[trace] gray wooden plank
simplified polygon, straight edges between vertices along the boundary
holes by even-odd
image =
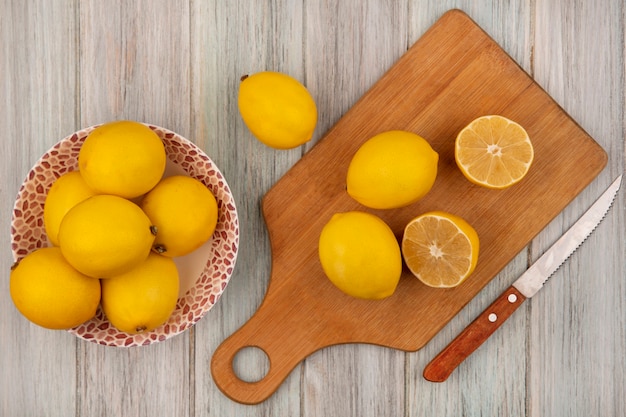
[[[408,354],[407,379],[407,407],[409,414],[418,416],[427,415],[439,416],[458,415],[510,415],[519,416],[525,414],[526,398],[525,386],[526,350],[527,305],[521,308],[493,335],[453,372],[447,381],[439,384],[426,381],[422,375],[424,367],[454,338],[490,304],[527,268],[527,251],[522,251],[472,300],[419,352]],[[532,11],[529,3],[524,1],[479,3],[462,1],[437,2],[420,7],[411,2],[411,38],[414,42],[446,11],[452,8],[460,8],[482,28],[525,70],[530,71],[531,53],[530,42]]]
[[[190,414],[190,389],[189,338],[184,335],[179,335],[163,343],[138,348],[121,348],[107,347],[85,342],[80,345],[80,382],[78,387],[80,398],[77,415],[86,416],[121,416],[125,415],[142,416],[186,416]]]
[[[333,1],[329,2],[308,2],[306,10],[306,52],[307,80],[315,94],[320,110],[320,127],[319,132],[322,136],[392,65],[407,50],[407,1],[366,1],[357,3]],[[404,366],[405,362],[405,352],[377,346],[352,344],[327,347],[306,359],[302,376],[303,396],[303,416],[333,415],[373,416],[405,414]]]
[[[77,123],[77,113],[73,111],[76,105],[76,73],[78,64],[76,42],[76,1],[60,1],[53,3],[39,1],[26,3],[2,0],[0,19],[0,73],[3,79],[0,96],[3,102],[0,118],[0,130],[4,133],[0,144],[0,155],[2,155],[0,196],[3,206],[0,212],[0,227],[6,234],[1,250],[0,267],[2,274],[2,290],[0,296],[0,415],[45,416],[74,415],[76,400],[76,339],[65,331],[46,330],[29,322],[15,309],[9,294],[9,274],[12,258],[8,236],[13,206],[19,187],[30,169],[41,155],[59,140],[74,130]],[[58,62],[64,62],[65,67],[59,67]],[[70,109],[62,115],[60,109]]]
[[[170,129],[188,138],[190,121],[189,14],[189,1],[138,1],[122,3],[93,1],[80,3],[80,101],[81,127],[118,119],[128,119],[151,123]],[[155,346],[136,348],[108,348],[87,342],[80,343],[79,392],[80,398],[78,415],[130,415],[143,416],[188,415],[190,411],[191,383],[193,375],[189,365],[191,332],[187,332]]]
[[[267,191],[301,157],[302,149],[278,150],[267,147],[253,137],[241,119],[237,105],[238,86],[241,76],[267,70],[283,72],[307,84],[303,60],[303,3],[285,0],[268,2],[233,1],[229,2],[193,2],[191,27],[193,79],[192,104],[194,110],[192,122],[194,138],[220,168],[231,188],[236,200],[240,227],[240,244],[235,271],[221,299],[202,321],[196,325],[195,352],[196,415],[248,416],[259,415],[300,415],[300,371],[296,368],[273,396],[257,407],[243,406],[225,397],[215,385],[210,372],[211,357],[218,345],[248,320],[260,305],[268,286],[271,268],[271,252],[267,232],[260,208],[260,200]],[[261,377],[266,367],[261,355],[259,364],[250,352],[242,352],[235,362],[235,369],[245,375]]]
[[[534,298],[531,307],[531,324],[529,346],[529,415],[573,416],[594,415],[624,415],[626,411],[623,395],[626,390],[624,379],[626,350],[625,324],[626,308],[626,289],[624,285],[624,195],[622,191],[604,222],[547,284],[545,289]],[[571,225],[624,168],[624,72],[624,3],[619,1],[588,2],[584,3],[537,1],[536,8],[534,65],[536,78],[568,113],[602,145],[609,155],[608,167],[535,241],[532,254],[534,258]]]

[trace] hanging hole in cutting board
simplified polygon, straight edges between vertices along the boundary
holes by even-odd
[[[240,349],[233,358],[232,368],[236,376],[243,381],[251,383],[260,381],[268,374],[270,366],[269,357],[261,348],[254,346],[247,346]]]

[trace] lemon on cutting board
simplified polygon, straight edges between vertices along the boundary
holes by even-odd
[[[115,195],[130,199],[143,195],[155,186],[163,176],[166,164],[166,154],[164,144],[158,135],[147,126],[138,122],[126,120],[104,123],[92,131],[87,137],[81,147],[78,158],[79,169],[86,183],[98,193]]]
[[[455,143],[455,159],[458,166],[465,177],[473,183],[491,189],[502,189],[510,187],[523,179],[529,170],[534,158],[534,150],[528,134],[521,125],[503,116],[497,115],[489,115],[480,117],[474,120],[458,133]]]
[[[45,247],[28,254],[12,268],[10,275],[10,295],[18,311],[30,321],[42,327],[50,329],[68,329],[79,325],[92,318],[95,314],[101,298],[101,289],[99,280],[85,275],[77,271],[66,261],[58,247]]]
[[[62,253],[70,264],[85,275],[98,278],[106,278],[126,272],[145,260],[150,252],[155,238],[150,220],[137,204],[121,197],[110,195],[95,195],[78,204],[68,211],[61,223],[59,230],[59,242]]]
[[[377,134],[362,144],[353,156],[349,164],[346,178],[347,192],[351,197],[366,207],[377,209],[391,209],[406,206],[417,201],[426,195],[433,187],[437,174],[439,156],[425,139],[415,133],[399,130],[394,130]]]
[[[305,86],[291,76],[279,72],[265,71],[243,77],[239,87],[238,100],[239,111],[244,122],[253,135],[260,141],[266,145],[277,149],[289,149],[302,145],[311,139],[317,123],[317,107],[313,98]]]
[[[329,280],[338,288],[345,293],[356,298],[369,299],[382,299],[390,296],[394,293],[400,278],[402,270],[402,260],[401,251],[397,240],[393,232],[385,222],[377,216],[369,213],[358,211],[335,213],[324,226],[320,234],[318,245],[319,260],[324,271]]]

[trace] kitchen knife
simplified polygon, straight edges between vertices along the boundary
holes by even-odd
[[[576,223],[563,235],[529,268],[461,333],[425,367],[423,374],[424,378],[433,382],[444,382],[457,366],[461,363],[473,352],[527,299],[535,295],[543,286],[547,280],[593,231],[602,220],[609,210],[621,184],[621,174]]]

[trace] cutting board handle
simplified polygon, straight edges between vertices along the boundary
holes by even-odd
[[[218,388],[228,397],[235,401],[245,404],[258,404],[271,396],[296,366],[313,351],[319,348],[307,349],[306,336],[301,334],[303,327],[292,321],[276,319],[277,312],[271,304],[264,303],[250,320],[218,346],[212,357],[211,364],[211,370],[213,378]],[[248,382],[241,379],[236,373],[233,367],[235,356],[243,349],[250,347],[261,349],[267,356],[269,360],[269,369],[266,375],[258,381]],[[273,320],[267,320],[273,315]]]

